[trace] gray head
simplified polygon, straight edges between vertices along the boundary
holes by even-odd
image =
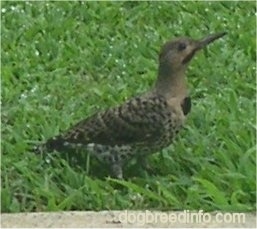
[[[190,61],[198,50],[200,50],[217,39],[223,37],[226,33],[227,32],[222,32],[220,33],[212,34],[202,39],[198,40],[194,40],[190,38],[186,37],[179,38],[169,41],[162,46],[159,56],[159,75],[166,75],[172,73],[170,72],[175,72],[185,68],[186,66]]]

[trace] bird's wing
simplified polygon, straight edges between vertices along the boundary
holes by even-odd
[[[71,128],[65,133],[57,137],[53,140],[49,140],[49,144],[54,148],[54,144],[72,143],[86,145],[84,144],[92,143],[106,145],[114,145],[152,143],[159,138],[169,118],[171,117],[166,100],[163,97],[155,96],[154,97],[146,98],[137,97],[117,107],[112,108],[104,112],[97,113],[94,115],[86,119],[81,121]]]

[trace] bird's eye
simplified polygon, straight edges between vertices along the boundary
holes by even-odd
[[[178,46],[178,50],[181,51],[185,49],[186,49],[187,46],[186,43],[179,43]]]

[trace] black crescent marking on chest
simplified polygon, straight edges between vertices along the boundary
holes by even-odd
[[[191,105],[192,107],[191,101],[191,97],[185,97],[184,100],[183,100],[181,105],[184,115],[187,115],[191,110]]]

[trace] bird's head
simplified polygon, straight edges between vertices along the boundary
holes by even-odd
[[[212,34],[202,39],[198,40],[194,40],[190,38],[185,37],[183,38],[178,38],[174,40],[169,41],[165,44],[163,46],[161,49],[159,57],[159,65],[160,63],[159,69],[159,73],[163,75],[164,74],[166,75],[171,73],[172,72],[176,72],[180,70],[180,69],[184,69],[189,62],[193,57],[198,50],[200,50],[217,39],[225,35],[225,31],[220,33]]]

